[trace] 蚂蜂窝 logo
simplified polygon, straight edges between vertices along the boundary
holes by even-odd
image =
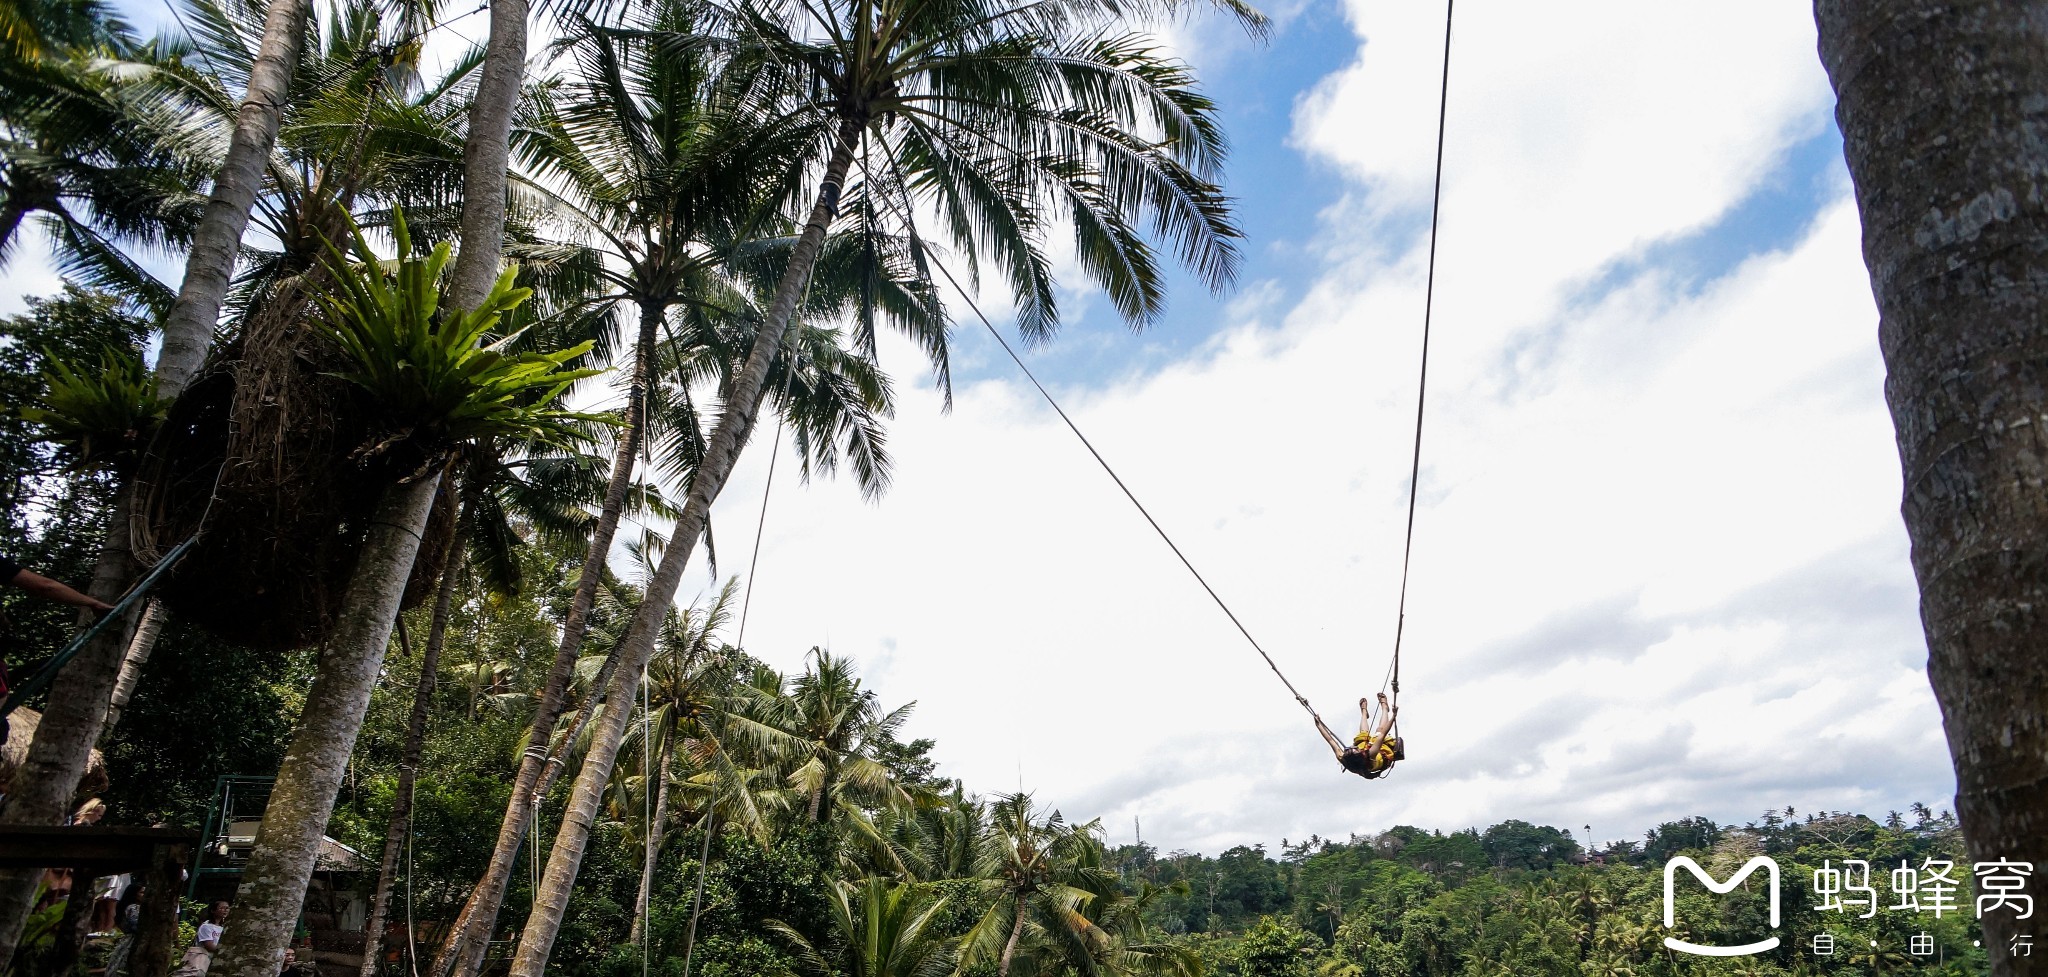
[[[1678,856],[1667,861],[1664,873],[1664,924],[1668,929],[1675,927],[1674,885],[1676,870],[1683,866],[1713,893],[1722,894],[1730,892],[1760,867],[1767,870],[1770,888],[1769,897],[1769,924],[1774,929],[1780,925],[1780,868],[1772,858],[1759,855],[1749,860],[1725,882],[1718,882],[1694,860],[1687,856]],[[1667,937],[1663,941],[1664,945],[1674,951],[1703,956],[1728,957],[1756,954],[1777,948],[1781,944],[1778,937],[1772,936],[1760,941],[1735,947],[1705,946]]]

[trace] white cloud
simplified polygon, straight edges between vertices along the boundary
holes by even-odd
[[[897,486],[879,505],[864,505],[846,484],[777,489],[747,643],[785,666],[817,642],[860,657],[887,700],[921,700],[912,732],[937,737],[944,769],[983,791],[1024,784],[1077,816],[1103,815],[1119,837],[1139,814],[1152,841],[1196,848],[1415,824],[1449,828],[1518,816],[1620,836],[1692,812],[1739,818],[1769,806],[1892,807],[1950,790],[1896,508],[1898,478],[1853,210],[1838,188],[1796,247],[1758,256],[1704,287],[1644,262],[1644,247],[1701,231],[1772,175],[1790,147],[1825,125],[1827,96],[1804,13],[1768,3],[1649,5],[1589,1],[1564,6],[1469,2],[1460,12],[1437,327],[1403,695],[1412,759],[1388,785],[1366,785],[1340,773],[1280,685],[1028,387],[1002,381],[963,387],[951,417],[910,383],[893,433]],[[1425,206],[1441,9],[1360,3],[1361,61],[1325,80],[1298,103],[1297,145],[1336,163],[1349,180],[1318,239],[1325,267],[1290,309],[1284,285],[1253,287],[1229,309],[1236,324],[1187,359],[1098,388],[1056,390],[1086,432],[1334,726],[1348,724],[1352,700],[1379,687],[1393,626],[1421,303],[1418,207]],[[765,460],[757,446],[716,517],[752,530]]]

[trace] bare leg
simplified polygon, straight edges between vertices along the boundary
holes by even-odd
[[[1371,723],[1372,699],[1362,696],[1358,702],[1360,714],[1358,729],[1360,733],[1369,733],[1372,728]],[[1381,702],[1384,708],[1384,695]]]
[[[1377,726],[1372,732],[1371,739],[1364,748],[1364,752],[1370,757],[1378,753],[1384,743],[1393,723],[1397,709],[1388,702],[1384,693],[1379,693],[1378,698],[1380,717]],[[1361,733],[1367,727],[1361,725]]]

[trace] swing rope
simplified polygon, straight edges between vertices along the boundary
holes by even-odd
[[[1321,719],[1307,699],[1302,696],[1236,614],[1208,582],[1180,548],[1034,374],[942,262],[932,261],[928,265],[938,269],[988,332],[1032,385],[1213,601],[1260,656],[1301,707],[1320,724]],[[885,198],[908,227],[910,219],[900,203],[892,198]],[[913,237],[914,246],[922,250],[922,243]]]
[[[1442,180],[1454,0],[1447,0],[1444,50],[1441,71],[1423,327],[1418,385],[1416,428],[1411,458],[1410,495],[1404,533],[1404,550],[1398,601],[1396,635],[1388,673],[1394,703],[1398,704],[1400,655],[1405,628],[1405,608],[1412,553],[1414,520],[1418,504],[1421,445],[1426,397],[1428,340],[1432,318]],[[1296,689],[1260,643],[1039,380],[943,262],[932,261],[927,264],[938,269],[979,322],[1185,568],[1257,653],[1296,701],[1320,727],[1324,722],[1306,698]],[[884,194],[883,199],[911,231],[912,245],[923,259],[923,243],[916,235],[906,202]]]
[[[1440,91],[1425,294],[1425,305],[1421,343],[1415,430],[1411,463],[1410,487],[1397,611],[1397,624],[1390,670],[1393,705],[1397,707],[1400,688],[1400,657],[1405,628],[1405,614],[1419,485],[1420,464],[1426,400],[1428,354],[1432,317],[1442,183],[1453,16],[1455,0],[1447,0]]]

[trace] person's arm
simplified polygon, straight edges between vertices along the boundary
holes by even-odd
[[[1346,746],[1323,722],[1319,717],[1315,717],[1315,724],[1319,732],[1330,746],[1341,761]]]
[[[7,582],[40,598],[103,612],[112,610],[112,605],[76,590],[61,582],[43,576],[27,569],[20,569]]]

